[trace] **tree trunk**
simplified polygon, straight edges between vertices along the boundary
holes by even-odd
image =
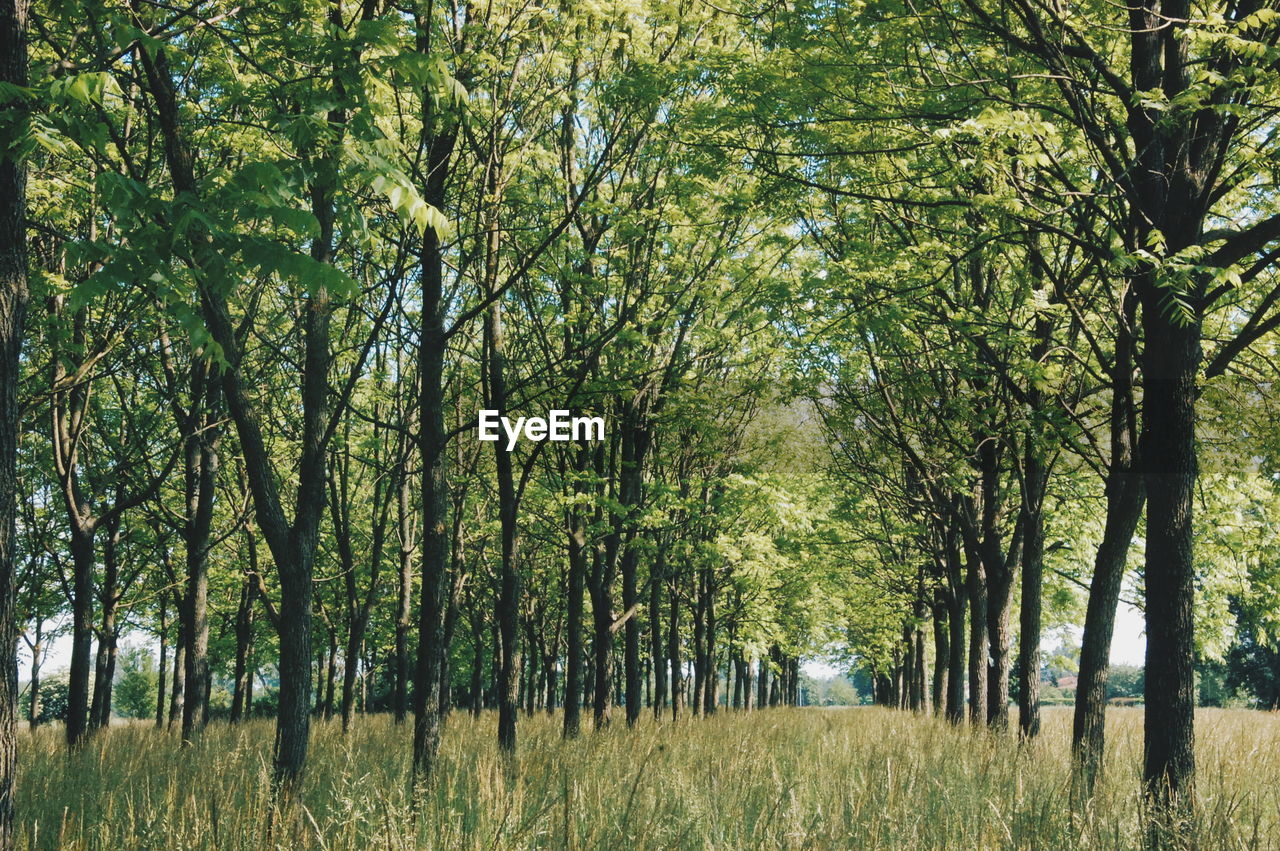
[[[249,664],[249,659],[252,649],[254,622],[254,606],[257,589],[257,576],[251,573],[247,573],[241,587],[241,593],[235,623],[235,633],[236,643],[233,676],[233,697],[230,721],[235,724],[247,718],[251,708],[248,702],[251,691],[252,675]]]
[[[987,703],[988,695],[987,680],[988,632],[986,623],[988,608],[985,577],[982,562],[977,553],[969,552],[968,557],[968,567],[966,583],[970,615],[968,659],[969,693],[969,720],[974,727],[987,723]]]
[[[705,599],[702,592],[702,572],[699,571],[697,579],[697,594],[693,607],[693,681],[691,711],[696,717],[704,711],[706,682],[705,626],[704,611]]]
[[[37,616],[35,620],[34,636],[35,640],[31,647],[32,656],[29,681],[30,699],[28,720],[30,729],[34,731],[40,724],[41,706],[41,665],[44,653],[43,630],[43,618]]]
[[[591,596],[593,623],[593,674],[594,678],[593,721],[596,729],[602,729],[610,723],[610,690],[612,675],[613,618],[612,613],[612,579],[608,555],[598,547],[592,553],[592,567],[589,587]],[[597,453],[597,470],[601,467],[599,453]]]
[[[564,738],[576,738],[580,732],[584,658],[583,635],[583,601],[587,568],[585,523],[580,510],[576,506],[568,509],[568,553],[566,646],[566,673],[563,733]],[[574,495],[584,492],[584,486],[580,480],[588,465],[589,451],[585,445],[577,450],[576,457]]]
[[[68,682],[68,706],[65,727],[66,740],[70,747],[78,747],[84,740],[89,728],[89,687],[93,632],[93,535],[78,533],[73,526],[70,543],[73,563],[72,612],[72,643]]]
[[[684,694],[683,674],[680,650],[679,625],[679,591],[673,577],[669,590],[670,604],[669,629],[667,639],[667,656],[670,664],[671,682],[671,709],[673,722],[678,717]]]
[[[175,724],[180,726],[185,698],[185,649],[180,643],[175,649],[173,668],[173,680],[169,704],[168,725],[171,729]]]
[[[1029,438],[1023,468],[1022,510],[1024,514],[1023,528],[1022,567],[1018,672],[1020,686],[1018,699],[1020,737],[1033,738],[1040,732],[1040,703],[1039,699],[1041,619],[1044,536],[1043,499],[1048,472],[1037,448]]]
[[[759,670],[757,680],[757,708],[762,709],[768,706],[769,684],[769,672],[767,659],[763,655],[759,661],[758,666]]]
[[[419,248],[421,288],[421,322],[418,365],[420,386],[418,444],[421,468],[421,499],[423,508],[421,601],[419,610],[417,674],[414,691],[414,772],[419,779],[428,777],[435,766],[440,741],[440,675],[443,661],[444,579],[450,547],[447,523],[448,487],[444,462],[447,437],[444,424],[445,396],[444,368],[448,345],[445,323],[447,306],[443,284],[443,253],[439,235],[432,227],[425,228]],[[426,153],[423,199],[437,210],[443,210],[457,128],[446,113],[437,112],[435,92],[424,90],[421,94],[423,115],[420,145]],[[424,18],[416,21],[418,54],[431,57],[430,33],[435,23]]]
[[[199,427],[198,433],[187,436],[185,450],[185,482],[186,512],[183,534],[186,552],[186,575],[185,614],[182,633],[186,650],[185,657],[187,698],[184,705],[182,724],[182,739],[188,740],[207,723],[206,706],[209,694],[211,676],[208,659],[209,624],[208,619],[208,561],[215,497],[215,486],[218,461],[215,405],[217,396],[213,387],[205,388],[205,364],[200,364],[193,368],[192,382],[195,398],[192,403],[191,425]]]
[[[715,588],[711,573],[709,569],[704,571],[705,583],[705,630],[704,634],[705,654],[705,673],[703,715],[713,715],[717,711],[718,691],[718,680],[716,666],[716,649],[717,627],[715,603]]]
[[[221,374],[222,394],[237,431],[259,527],[268,542],[280,576],[281,600],[279,611],[279,706],[273,756],[275,782],[291,786],[300,776],[305,764],[309,734],[312,574],[320,517],[323,512],[328,409],[330,303],[326,288],[317,286],[309,296],[304,313],[304,343],[302,381],[302,450],[296,466],[298,483],[293,523],[286,520],[274,468],[256,408],[248,396],[242,380],[238,342],[220,281],[211,280],[219,264],[211,258],[212,246],[197,234],[193,239],[199,267],[197,286],[201,312],[211,336],[221,349],[226,362]],[[193,154],[183,135],[174,82],[163,49],[138,51],[155,104],[168,169],[175,192],[200,197],[200,188],[195,178]],[[310,190],[319,230],[311,245],[311,257],[319,263],[330,263],[334,228],[333,189],[336,170],[322,168]],[[341,112],[330,112],[335,124],[341,124]]]
[[[934,601],[932,608],[932,626],[934,645],[934,663],[931,690],[931,701],[934,714],[946,715],[947,707],[948,677],[950,652],[948,631],[949,627],[946,604],[940,593]]]
[[[649,650],[653,676],[653,691],[652,708],[655,719],[660,718],[667,702],[667,668],[664,662],[662,619],[662,602],[661,593],[665,583],[666,559],[665,541],[659,540],[649,583],[649,628],[650,646]]]
[[[1073,725],[1073,752],[1079,784],[1078,792],[1089,798],[1102,771],[1105,739],[1105,710],[1110,654],[1116,614],[1129,550],[1145,502],[1145,482],[1137,469],[1136,424],[1133,378],[1135,299],[1131,294],[1126,296],[1115,349],[1110,418],[1110,462],[1106,484],[1106,512],[1102,539],[1095,557],[1083,635]]]
[[[1193,621],[1194,581],[1192,509],[1197,467],[1195,428],[1196,381],[1201,354],[1199,322],[1178,325],[1168,311],[1165,292],[1150,285],[1144,294],[1143,311],[1146,334],[1143,368],[1144,381],[1142,454],[1146,475],[1147,508],[1145,577],[1147,637],[1145,680],[1145,781],[1148,798],[1163,817],[1175,821],[1172,829],[1182,832],[1176,823],[1188,818],[1194,805],[1194,704],[1195,700]]]
[[[163,729],[165,725],[165,707],[166,701],[168,637],[167,595],[162,592],[160,600],[159,620],[160,618],[159,639],[158,674],[155,715],[155,725],[157,729]]]
[[[17,677],[16,644],[18,632],[15,610],[15,518],[18,486],[16,462],[19,433],[19,392],[20,358],[27,298],[25,169],[10,141],[10,150],[0,156],[0,849],[13,848],[14,790],[17,761]],[[26,0],[0,0],[0,84],[21,89],[27,86]],[[5,104],[7,140],[23,139],[28,119],[22,97]]]

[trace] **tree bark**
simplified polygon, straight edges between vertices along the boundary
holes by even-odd
[[[1043,504],[1048,472],[1033,439],[1028,439],[1023,467],[1023,489],[1021,510],[1024,514],[1023,531],[1019,648],[1017,666],[1020,686],[1018,700],[1020,737],[1033,738],[1040,732],[1040,702],[1039,698],[1041,619],[1044,543],[1044,525]]]
[[[173,679],[170,696],[167,726],[171,728],[176,725],[180,726],[185,698],[185,649],[180,643],[175,649],[172,673]]]
[[[987,680],[988,632],[986,623],[988,610],[985,575],[982,560],[976,552],[969,552],[966,585],[970,613],[968,659],[969,697],[969,719],[972,725],[979,726],[987,723],[987,707],[988,693]]]
[[[242,585],[235,623],[236,646],[233,673],[233,697],[230,721],[235,724],[248,717],[251,711],[250,699],[253,673],[249,664],[252,649],[254,626],[254,606],[257,589],[257,576],[247,572]]]
[[[11,849],[14,844],[14,796],[17,761],[17,677],[16,644],[18,633],[15,610],[15,552],[17,492],[18,486],[16,465],[19,430],[19,399],[20,358],[28,293],[27,281],[25,165],[9,152],[0,155],[0,849]],[[0,84],[24,88],[27,84],[27,0],[0,0]],[[13,139],[23,137],[27,122],[26,109],[20,100],[6,104],[8,131]]]
[[[564,738],[575,738],[580,734],[584,659],[583,608],[587,568],[587,544],[584,518],[576,501],[568,510],[568,563],[566,615],[566,671],[563,734]],[[576,449],[573,491],[576,497],[586,492],[582,478],[589,465],[590,450],[585,444]]]
[[[444,367],[448,343],[445,326],[447,306],[443,284],[443,254],[439,235],[431,227],[425,228],[419,248],[422,311],[418,360],[419,382],[419,412],[418,447],[421,467],[422,535],[421,594],[418,623],[417,673],[414,691],[414,770],[417,777],[425,780],[433,771],[439,749],[441,672],[443,656],[444,576],[449,556],[448,513],[448,487],[445,468],[446,433],[444,423],[445,399]],[[421,94],[423,117],[421,147],[427,153],[423,199],[438,210],[443,209],[450,164],[456,139],[456,126],[436,110],[434,92],[424,90]],[[431,55],[430,32],[435,23],[422,17],[417,20],[417,50],[423,56]]]
[[[191,424],[199,427],[185,439],[185,480],[186,512],[183,534],[186,551],[186,583],[184,631],[187,700],[183,703],[182,738],[188,740],[207,723],[206,706],[209,694],[211,676],[208,658],[209,625],[208,618],[208,562],[215,496],[215,486],[218,461],[215,405],[216,393],[212,387],[206,388],[206,364],[200,363],[193,368],[192,386],[197,389],[193,394]]]
[[[1149,799],[1176,832],[1194,807],[1194,621],[1193,500],[1197,469],[1195,438],[1196,381],[1201,354],[1199,322],[1177,325],[1169,316],[1163,291],[1149,287],[1142,300],[1146,334],[1143,367],[1144,386],[1142,447],[1147,496],[1146,555],[1146,616],[1147,624],[1144,779]]]
[[[653,673],[653,691],[652,708],[655,719],[661,718],[667,699],[667,668],[664,662],[662,620],[662,589],[665,584],[666,562],[666,543],[659,539],[649,582],[649,629],[650,645],[649,650]]]
[[[1077,792],[1089,798],[1102,771],[1105,739],[1105,711],[1110,651],[1129,547],[1141,516],[1145,498],[1145,483],[1138,466],[1134,373],[1136,298],[1130,290],[1123,298],[1111,373],[1112,392],[1109,422],[1110,462],[1105,486],[1106,508],[1103,536],[1096,554],[1086,614],[1073,724],[1073,754],[1076,770]]]

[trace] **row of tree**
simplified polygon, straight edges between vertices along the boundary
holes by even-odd
[[[0,506],[0,606],[0,634],[25,624],[35,705],[42,651],[65,618],[72,636],[65,736],[74,748],[110,722],[119,642],[125,633],[152,634],[160,652],[157,718],[194,737],[209,718],[215,671],[232,680],[230,717],[250,715],[256,678],[269,677],[276,710],[275,775],[286,788],[304,773],[311,716],[384,708],[413,725],[414,768],[429,776],[450,706],[496,707],[500,746],[515,751],[519,710],[562,707],[565,736],[644,710],[713,712],[720,701],[743,707],[796,700],[800,657],[822,651],[858,657],[883,699],[1005,729],[1016,681],[1020,734],[1037,734],[1043,625],[1073,617],[1074,586],[1088,587],[1074,737],[1082,794],[1101,768],[1108,654],[1132,544],[1145,517],[1140,588],[1148,624],[1146,786],[1156,840],[1181,832],[1193,810],[1194,659],[1227,652],[1232,621],[1256,644],[1273,622],[1274,419],[1269,413],[1280,225],[1272,186],[1280,15],[1263,2],[993,3],[739,4],[732,9],[662,0],[561,4],[287,2],[181,9],[157,2],[54,1],[35,11],[12,0],[0,7],[5,111],[0,227]],[[518,417],[559,409],[608,422],[604,441],[487,443],[474,439],[478,409]],[[12,645],[0,645],[8,669],[0,697],[0,773],[11,785],[17,688]],[[11,793],[0,788],[0,835],[11,821]]]

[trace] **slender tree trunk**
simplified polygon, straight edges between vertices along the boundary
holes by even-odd
[[[252,574],[246,574],[241,590],[235,625],[236,644],[233,677],[234,690],[231,713],[231,723],[237,723],[247,717],[249,708],[248,698],[252,685],[252,673],[249,666],[249,659],[252,649],[254,622],[254,606],[257,589],[257,576]]]
[[[669,591],[670,603],[669,601],[670,612],[667,642],[667,656],[670,664],[671,682],[671,709],[673,722],[678,718],[684,694],[683,671],[680,650],[679,621],[679,592],[673,577]]]
[[[221,372],[222,395],[237,431],[260,530],[266,538],[280,575],[281,599],[279,610],[279,706],[273,755],[275,781],[282,786],[292,786],[304,768],[309,738],[312,570],[318,535],[318,522],[324,508],[325,450],[328,423],[330,302],[326,288],[317,286],[308,298],[303,321],[302,448],[297,467],[298,487],[292,524],[285,517],[275,472],[256,409],[243,386],[238,341],[221,282],[212,279],[219,264],[212,259],[209,241],[197,235],[192,239],[200,268],[197,279],[200,308],[213,340],[221,347],[226,363]],[[175,192],[200,197],[200,187],[195,179],[194,158],[182,131],[175,87],[164,50],[143,48],[139,54],[155,104],[167,165]],[[310,246],[313,260],[330,263],[334,228],[333,194],[336,171],[327,160],[317,170],[316,181],[310,188],[319,231]],[[340,110],[329,115],[335,125],[343,122]]]
[[[947,667],[946,716],[954,724],[961,724],[965,717],[966,662],[966,618],[967,600],[963,586],[955,585],[948,594],[948,617],[947,621],[949,657]]]
[[[419,349],[419,413],[418,446],[421,468],[421,500],[423,508],[421,603],[419,608],[417,673],[414,691],[414,768],[417,778],[428,778],[435,765],[440,742],[440,676],[443,662],[444,576],[449,556],[448,513],[448,487],[445,468],[445,362],[448,345],[445,323],[447,308],[443,282],[443,250],[439,235],[430,226],[423,231],[419,257],[421,284],[421,323]],[[424,200],[440,211],[443,207],[457,129],[450,116],[437,110],[435,93],[424,89],[421,98],[423,112],[421,145],[426,154]],[[430,35],[435,23],[422,16],[416,20],[418,54],[432,57]]]
[[[187,698],[184,705],[182,724],[182,739],[188,740],[207,723],[205,708],[208,699],[211,677],[208,658],[209,625],[208,618],[208,560],[214,507],[216,474],[218,462],[215,406],[217,394],[211,386],[206,389],[205,365],[200,364],[193,369],[192,386],[199,389],[193,402],[192,424],[200,426],[199,432],[186,438],[185,473],[186,513],[183,535],[186,551],[186,573],[185,615],[182,633],[186,650],[185,657]]]
[[[987,723],[987,701],[988,697],[987,676],[988,637],[987,622],[988,604],[986,590],[986,580],[981,559],[977,553],[970,552],[968,556],[968,567],[966,583],[969,601],[970,621],[968,657],[969,692],[969,718],[972,725],[979,726]]]
[[[516,564],[517,500],[511,454],[498,440],[494,445],[497,476],[501,545],[497,615],[500,636],[499,651],[500,667],[498,705],[499,712],[498,739],[500,750],[511,755],[516,750],[517,700],[521,665],[517,650],[520,588]],[[507,414],[505,351],[500,302],[495,298],[486,316],[485,328],[488,353],[488,396],[490,405],[501,417]],[[491,297],[495,294],[500,230],[495,220],[489,224],[486,278],[488,282],[486,289]],[[497,162],[490,162],[489,191],[496,196],[500,182]]]
[[[755,685],[755,709],[763,709],[769,705],[769,661],[760,655],[760,673],[756,676]]]
[[[581,700],[583,688],[584,649],[583,644],[583,601],[587,568],[585,525],[580,511],[576,507],[569,509],[566,635],[567,641],[565,698],[563,722],[563,737],[574,738],[579,735],[581,724]],[[577,470],[579,480],[587,466],[589,452],[584,446],[577,451]],[[581,492],[584,486],[575,480],[575,493]]]
[[[691,711],[696,716],[701,715],[704,710],[707,673],[706,669],[704,608],[705,600],[702,589],[702,574],[700,570],[697,580],[697,594],[693,608],[693,681]]]
[[[667,668],[664,663],[662,619],[662,600],[661,593],[665,583],[666,563],[666,548],[665,541],[659,539],[649,583],[649,616],[650,658],[653,675],[653,693],[652,708],[655,719],[660,718],[667,702]]]
[[[1110,421],[1110,463],[1106,484],[1106,512],[1102,539],[1095,556],[1083,637],[1073,725],[1073,750],[1079,794],[1091,797],[1095,783],[1102,771],[1105,739],[1105,708],[1111,646],[1128,551],[1142,513],[1145,496],[1145,482],[1137,468],[1136,421],[1133,381],[1135,298],[1130,294],[1126,299],[1116,343]]]
[[[610,724],[610,690],[612,675],[613,618],[612,613],[612,572],[608,567],[611,558],[598,547],[593,551],[590,587],[593,623],[593,674],[594,678],[593,721],[596,729],[602,729]],[[602,467],[597,454],[597,468]]]
[[[29,727],[33,731],[39,726],[42,709],[41,704],[41,666],[45,650],[43,638],[43,618],[37,616],[35,620],[34,635],[34,642],[31,646],[32,659],[30,667],[29,688],[31,696],[28,715]]]
[[[407,448],[401,446],[399,450],[400,460],[397,466],[397,515],[399,534],[397,585],[395,620],[394,678],[392,699],[394,718],[397,725],[403,724],[408,714],[409,654],[409,638],[411,626],[412,558],[416,548],[415,509],[411,507],[411,484],[408,468]]]
[[[155,720],[156,729],[163,729],[165,725],[165,716],[167,673],[168,635],[167,594],[162,593],[160,601],[159,620],[160,618],[159,639],[158,680],[156,697]]]
[[[704,570],[705,593],[705,625],[704,629],[705,659],[704,705],[703,710],[704,716],[716,713],[718,696],[717,690],[718,682],[716,667],[716,649],[717,627],[715,601],[715,589],[710,570]]]
[[[472,644],[473,648],[470,687],[471,713],[474,718],[479,716],[484,705],[483,692],[483,620],[478,608],[479,600],[474,600],[469,615],[472,631]]]
[[[98,641],[89,725],[92,731],[109,726],[111,709],[114,671],[118,651],[117,644],[118,631],[117,612],[121,593],[120,588],[118,545],[121,537],[120,516],[114,513],[106,524],[106,535],[104,543],[104,576],[101,590],[102,618]]]
[[[1048,472],[1040,456],[1040,450],[1029,440],[1025,452],[1022,501],[1024,540],[1021,554],[1022,562],[1018,672],[1020,686],[1018,699],[1020,736],[1033,739],[1040,732],[1040,703],[1039,696],[1042,587],[1044,540],[1043,499]]]
[[[17,159],[10,141],[10,150],[0,155],[0,850],[13,848],[14,795],[17,760],[17,677],[16,644],[18,633],[15,610],[15,520],[18,486],[16,464],[19,429],[19,401],[20,352],[23,338],[27,288],[25,165]],[[21,89],[27,86],[26,0],[0,0],[0,84]],[[22,98],[6,103],[6,136],[11,140],[24,138],[28,118]]]
[[[338,644],[335,626],[328,630],[328,651],[326,655],[324,690],[322,704],[322,712],[324,720],[330,720],[333,715],[335,700],[335,688],[338,653]],[[344,664],[348,663],[344,659]]]
[[[950,652],[948,631],[949,625],[945,600],[935,599],[932,608],[932,626],[934,645],[934,661],[931,697],[933,710],[936,714],[945,715],[947,708],[948,676]]]
[[[185,698],[185,649],[180,643],[175,649],[173,668],[173,680],[170,697],[168,720],[168,727],[180,726]]]

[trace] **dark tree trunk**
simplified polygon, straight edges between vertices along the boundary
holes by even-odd
[[[580,510],[576,506],[568,509],[568,552],[566,648],[566,674],[563,735],[566,739],[579,736],[581,724],[581,703],[583,688],[584,649],[583,644],[583,607],[587,567],[585,522]],[[589,464],[589,450],[583,445],[576,453],[575,479],[574,488],[575,495],[585,491],[580,478]]]
[[[418,445],[421,468],[421,500],[423,508],[421,585],[418,629],[417,668],[413,694],[414,724],[414,772],[420,779],[431,775],[439,750],[441,670],[443,662],[444,576],[449,556],[448,513],[448,487],[445,468],[445,364],[448,342],[445,325],[447,307],[443,285],[443,253],[439,235],[430,226],[424,230],[419,255],[421,286],[421,322],[418,365],[420,383]],[[450,162],[456,138],[456,128],[447,115],[437,114],[434,93],[424,90],[421,146],[426,152],[424,200],[438,210],[443,209]],[[430,32],[435,23],[418,19],[417,51],[423,56],[431,55]]]
[[[16,464],[19,429],[19,398],[20,357],[28,292],[27,285],[25,166],[17,157],[11,140],[9,150],[0,155],[0,848],[7,849],[14,847],[14,793],[17,764],[17,676],[16,645],[18,630],[16,619],[15,522],[18,486]],[[27,84],[27,0],[0,0],[0,83],[23,90]],[[10,98],[5,107],[7,140],[24,138],[28,118],[23,98]],[[38,707],[37,677],[33,677],[32,707]],[[33,654],[33,668],[39,654]]]
[[[41,666],[44,652],[43,629],[43,618],[37,616],[35,620],[34,633],[34,641],[30,646],[32,657],[30,668],[29,689],[31,695],[28,714],[29,728],[34,731],[39,725],[41,713]]]
[[[627,514],[616,521],[627,526],[618,532],[622,540],[620,567],[622,579],[624,630],[624,663],[626,715],[627,726],[634,726],[642,712],[642,698],[640,670],[640,636],[638,582],[638,531],[634,528],[643,498],[643,469],[651,436],[646,424],[645,393],[640,393],[624,407],[621,428],[621,462],[619,472],[619,500]]]
[[[72,643],[68,682],[68,705],[65,726],[66,739],[70,747],[77,747],[82,743],[89,728],[89,688],[93,633],[93,536],[77,533],[73,527],[70,541],[73,564],[72,611]]]
[[[1018,699],[1020,736],[1033,739],[1040,731],[1040,702],[1039,698],[1041,619],[1044,536],[1043,502],[1048,471],[1033,440],[1028,440],[1023,468],[1023,489],[1021,510],[1024,515],[1022,525],[1024,537],[1021,555],[1022,563],[1018,673],[1020,686]]]
[[[987,702],[988,698],[987,677],[988,634],[987,623],[988,604],[986,590],[987,586],[982,562],[977,553],[969,552],[968,557],[968,566],[966,582],[970,616],[968,659],[969,697],[969,719],[972,725],[979,726],[987,723]]]
[[[101,591],[102,618],[98,639],[98,650],[96,658],[92,701],[89,724],[92,730],[109,727],[111,710],[114,674],[118,651],[117,641],[118,637],[117,612],[121,597],[118,549],[121,535],[119,514],[112,514],[106,525],[107,535],[104,544],[104,576]]]
[[[965,718],[966,654],[966,618],[967,600],[963,586],[957,583],[949,590],[947,599],[948,611],[947,622],[949,655],[947,665],[946,717],[954,724],[962,724]]]
[[[667,702],[667,668],[664,662],[662,620],[662,589],[665,584],[666,562],[666,546],[664,541],[659,540],[649,583],[649,617],[650,657],[653,676],[653,691],[652,708],[655,719],[660,718]]]
[[[321,702],[321,712],[324,720],[332,719],[335,699],[335,688],[338,647],[336,627],[331,626],[328,631],[328,648],[325,658],[323,696]]]
[[[1135,298],[1131,294],[1125,297],[1125,308],[1116,341],[1110,417],[1110,462],[1106,484],[1106,512],[1102,540],[1096,553],[1083,634],[1073,725],[1073,750],[1080,793],[1089,798],[1102,771],[1105,739],[1105,708],[1111,646],[1128,551],[1142,513],[1146,484],[1137,469],[1136,412],[1133,387]]]
[[[233,676],[233,696],[230,721],[235,724],[248,717],[250,708],[249,699],[253,675],[249,662],[252,646],[254,627],[254,606],[257,588],[257,576],[250,574],[246,574],[241,590],[235,623],[235,633],[236,643]]]
[[[472,662],[470,684],[471,713],[474,718],[479,716],[484,704],[483,691],[483,680],[484,640],[483,619],[478,607],[479,601],[473,600],[469,615],[472,631]]]
[[[218,460],[215,404],[217,396],[212,386],[206,390],[205,366],[201,364],[193,369],[192,385],[195,389],[191,424],[199,427],[198,433],[187,436],[185,450],[185,479],[186,513],[183,534],[186,551],[186,592],[182,634],[186,650],[185,657],[187,698],[184,705],[181,736],[187,741],[208,722],[205,708],[209,695],[211,677],[208,659],[209,624],[208,619],[208,562],[215,497],[215,485]]]
[[[718,692],[717,694],[718,679],[716,668],[716,649],[717,627],[715,601],[715,585],[710,569],[703,570],[705,599],[704,610],[705,625],[704,630],[704,666],[705,670],[704,683],[704,700],[703,711],[704,715],[714,714],[717,709]]]
[[[1006,731],[1009,724],[1010,686],[1010,676],[1012,665],[1012,635],[1010,627],[1010,614],[1012,598],[1013,570],[1007,566],[1000,566],[995,582],[989,579],[987,585],[988,616],[987,621],[988,636],[987,647],[988,656],[987,675],[987,723],[993,730]]]
[[[501,541],[497,617],[499,631],[498,744],[504,754],[514,754],[517,742],[518,691],[521,673],[518,639],[521,590],[516,562],[518,498],[511,454],[501,440],[494,443]],[[485,314],[484,331],[486,354],[487,397],[489,406],[501,416],[507,415],[506,354],[501,304],[498,288],[498,269],[501,234],[497,215],[494,211],[486,223],[485,268],[485,292],[491,303]],[[500,157],[491,149],[486,169],[485,187],[491,198],[499,198],[503,183]]]
[[[595,729],[602,729],[610,724],[610,690],[613,671],[612,666],[613,625],[612,605],[613,601],[611,555],[597,546],[592,553],[592,566],[589,585],[592,606],[593,628],[593,675],[594,679],[593,718]],[[596,454],[596,467],[598,472],[603,470],[602,452],[598,450]]]
[[[159,639],[158,678],[155,715],[155,725],[157,729],[163,729],[165,725],[165,716],[167,673],[168,643],[168,635],[167,594],[162,593],[160,601],[159,620],[160,618]]]
[[[691,710],[695,716],[700,715],[704,709],[707,674],[706,670],[707,662],[705,650],[705,628],[704,611],[705,599],[702,592],[702,573],[700,570],[697,577],[697,593],[693,607],[693,634],[692,659],[694,668],[693,675]]]
[[[1142,452],[1146,478],[1147,508],[1145,577],[1147,636],[1145,679],[1145,780],[1148,795],[1163,816],[1178,820],[1190,814],[1194,799],[1194,587],[1192,507],[1197,470],[1195,439],[1196,380],[1201,356],[1199,323],[1178,325],[1169,314],[1165,292],[1150,286],[1142,304],[1146,335],[1143,362],[1144,391]]]
[[[673,576],[669,589],[670,603],[670,612],[667,641],[667,655],[670,666],[671,680],[671,710],[673,721],[678,718],[684,694],[683,671],[680,650],[679,621],[679,591]]]
[[[209,241],[197,234],[192,238],[200,267],[197,279],[200,309],[212,338],[222,350],[226,362],[221,374],[221,392],[237,431],[258,522],[274,558],[280,577],[279,635],[280,639],[278,710],[273,757],[275,782],[290,786],[302,775],[309,737],[312,575],[320,518],[324,511],[325,447],[328,435],[330,302],[326,288],[318,286],[309,296],[305,311],[302,383],[303,422],[294,522],[286,520],[276,474],[257,411],[243,385],[238,342],[221,283],[212,279],[217,266]],[[195,178],[193,154],[183,135],[174,83],[164,51],[145,48],[138,51],[155,104],[168,169],[175,192],[199,198],[201,190]],[[334,230],[333,169],[321,168],[317,183],[309,187],[319,230],[310,247],[313,260],[329,264]],[[338,110],[329,115],[334,124],[342,124],[343,115]]]
[[[949,626],[946,603],[941,590],[935,597],[932,607],[932,626],[934,646],[934,664],[931,691],[931,702],[934,713],[945,715],[947,707],[948,676],[950,652],[948,631]]]

